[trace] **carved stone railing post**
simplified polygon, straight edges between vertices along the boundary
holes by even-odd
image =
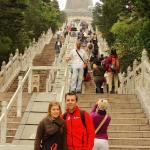
[[[28,93],[31,93],[32,91],[32,71],[33,73],[32,69],[31,69],[28,79]],[[30,67],[31,67],[31,66],[30,65]]]
[[[137,80],[136,69],[138,65],[138,62],[136,58],[133,63],[133,80],[132,78],[133,82],[133,87],[132,91],[133,89],[133,94],[135,94],[136,80]]]
[[[17,117],[21,117],[22,113],[22,99],[23,101],[22,94],[22,89],[23,91],[22,87],[21,82],[22,84],[22,76],[19,76],[18,79],[19,80],[18,83],[18,88],[20,85],[20,88],[17,99]]]
[[[6,64],[6,62],[4,61],[2,62],[1,71],[5,70]]]
[[[11,53],[9,58],[9,62],[10,64],[7,70],[6,75],[7,79],[9,79],[13,72],[13,67],[12,62],[13,58],[13,54]]]
[[[34,37],[32,44],[32,50],[30,51],[31,53],[31,59],[33,60],[36,53],[36,44],[37,44],[35,40],[35,39]]]
[[[3,60],[1,68],[0,81],[0,88],[4,85],[6,77],[6,62],[4,61]]]
[[[16,49],[15,54],[15,61],[13,63],[13,72],[15,72],[16,68],[18,68],[20,66],[19,57],[19,51],[20,50]]]
[[[13,54],[11,53],[10,52],[9,61],[12,61],[13,57]]]
[[[7,111],[6,113],[7,102],[6,101],[2,101],[2,113],[0,114],[4,114],[4,118],[1,124],[1,143],[6,143],[6,139],[7,129]]]
[[[20,67],[23,72],[24,70],[23,61],[23,57],[21,52],[19,55]]]
[[[146,50],[147,49],[143,49],[142,54],[142,59],[141,57],[142,64],[142,68],[141,66],[142,70],[141,73],[142,71],[142,79],[141,80],[143,88],[145,85],[145,81],[146,83],[145,78],[145,70],[146,72],[144,62],[148,62],[149,61],[148,54]]]
[[[121,85],[122,85],[121,87],[122,91],[121,89],[123,95],[124,93],[125,95],[126,91],[125,85],[124,81],[126,77],[126,73],[124,71],[122,74],[122,78],[121,82],[122,80]]]
[[[130,89],[132,89],[131,78],[130,80],[129,76],[132,70],[131,66],[128,66],[127,71],[127,77],[128,75],[127,84],[127,92],[131,94],[130,91],[131,93]]]

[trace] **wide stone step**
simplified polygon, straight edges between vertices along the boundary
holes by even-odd
[[[140,109],[141,107],[142,106],[138,103],[133,104],[133,103],[126,105],[128,104],[121,103],[115,104],[117,103],[110,103],[109,106],[111,108],[116,109],[120,108],[118,109],[128,109],[126,108],[131,109]],[[80,103],[79,101],[79,106],[82,107],[86,108],[90,107],[90,109],[93,105],[94,104],[86,103],[88,102],[84,103]]]
[[[91,98],[89,97],[80,97],[78,93],[79,101],[80,102],[84,102],[95,103],[95,102],[99,100],[97,99],[103,99],[103,98],[108,100],[109,103],[139,103],[139,101],[137,99],[133,98],[127,100],[126,98],[115,98],[101,97],[94,97],[96,98],[92,97]]]
[[[143,118],[147,116],[143,113],[126,113],[122,112],[124,113],[120,112],[121,113],[117,112],[118,113],[114,112],[110,112],[110,116],[113,118],[122,118],[120,117],[125,118]]]
[[[7,129],[7,136],[9,137],[10,136],[14,136],[17,130],[16,128],[13,129],[12,127],[11,129]]]
[[[150,144],[150,138],[109,138],[109,144],[112,145],[125,145],[140,146],[149,146]]]
[[[110,131],[109,133],[108,131],[109,138],[150,138],[150,131]]]
[[[136,113],[141,113],[144,111],[140,108],[135,108],[131,109],[125,108],[126,109],[114,108],[108,108],[108,113],[113,112],[123,112]],[[80,108],[89,112],[91,111],[92,107],[80,107]]]
[[[143,110],[141,108],[137,109],[136,108],[130,109],[127,108],[123,109],[119,109],[121,108],[116,109],[111,107],[112,108],[108,108],[108,112],[117,112],[115,113],[120,112],[124,113],[122,112],[134,113],[143,113]]]
[[[19,122],[8,122],[7,125],[8,130],[9,129],[13,128],[14,130],[14,128],[17,129],[19,125]]]
[[[109,94],[105,93],[107,94],[103,93],[105,94],[99,93],[100,94],[92,93],[94,94],[89,93],[91,94],[81,94],[80,93],[79,98],[83,98],[86,97],[90,99],[95,98],[108,98],[113,99],[111,98],[115,99],[113,98],[120,99],[126,99],[127,100],[134,99],[137,97],[135,95],[131,95],[121,94]]]
[[[111,122],[109,128],[108,126],[109,131],[144,131],[142,130],[146,131],[149,131],[150,129],[150,125],[136,124],[111,124]]]
[[[135,146],[121,145],[110,145],[109,149],[110,147],[110,150],[150,150],[150,146]]]
[[[23,145],[15,145],[11,144],[3,145],[1,144],[0,146],[0,150],[33,150],[33,148],[34,150],[33,145],[27,145],[29,144]]]
[[[147,118],[112,118],[111,123],[114,124],[148,124],[149,122]]]

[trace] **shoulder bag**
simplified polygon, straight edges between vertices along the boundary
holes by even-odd
[[[99,125],[95,131],[95,134],[98,132],[106,120],[108,116],[106,114],[102,121]]]

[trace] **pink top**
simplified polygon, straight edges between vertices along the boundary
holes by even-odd
[[[91,115],[95,129],[96,130],[99,125],[102,121],[106,114],[107,113],[103,112],[101,114],[96,112],[97,105],[96,105],[92,108]],[[108,129],[109,124],[111,120],[111,118],[109,115],[106,120],[100,129],[95,136],[95,138],[102,139],[108,139],[107,129]]]

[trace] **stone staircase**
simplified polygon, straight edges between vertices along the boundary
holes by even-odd
[[[42,53],[36,56],[35,57],[33,61],[33,65],[36,66],[51,66],[55,59],[55,52],[54,47],[56,39],[54,37],[49,44],[45,45],[44,49],[43,49]],[[16,102],[12,107],[9,113],[8,114],[7,134],[7,143],[11,143],[12,142],[16,132],[21,120],[22,119],[17,117],[16,108]],[[21,71],[11,84],[6,90],[4,93],[0,93],[0,114],[1,112],[1,101],[5,101],[9,102],[9,101],[13,95],[16,90],[18,86],[18,77],[20,76],[24,77],[24,76],[26,72],[22,71]],[[46,80],[48,75],[48,71],[43,70],[41,71],[33,71],[33,74],[39,74],[40,76],[40,92],[44,91],[45,93],[46,87]],[[23,114],[25,110],[32,95],[27,93],[28,82],[26,81],[24,86],[23,89],[23,112],[22,112]]]
[[[10,112],[9,110],[7,121],[8,121],[7,126],[7,134],[6,141],[7,143],[11,143],[12,142],[18,127],[20,123],[21,119],[20,117],[17,117],[16,106],[17,108],[16,103],[14,103],[13,106],[12,105]],[[13,92],[3,92],[5,93],[0,93],[0,115],[1,113],[1,102],[3,101],[5,101],[9,102],[9,101],[13,95],[15,93]],[[29,101],[30,97],[30,96],[31,95],[26,92],[24,92],[23,95],[23,108],[22,113],[24,113],[27,105]]]
[[[25,71],[21,71],[18,75],[17,77],[16,75],[16,77],[12,83],[6,90],[6,92],[15,92],[18,86],[18,80],[19,82],[18,77],[21,76],[22,76],[22,79],[24,77],[26,72]],[[28,83],[26,80],[24,87],[23,86],[23,91],[26,92],[28,91]]]
[[[148,119],[147,119],[145,114],[142,109],[140,104],[136,97],[133,95],[120,95],[110,94],[112,95],[106,94],[99,94],[87,93],[85,94],[79,94],[79,104],[81,108],[86,110],[90,112],[91,108],[98,98],[107,98],[109,102],[109,106],[108,113],[112,118],[109,128],[108,132],[109,138],[110,150],[150,150],[150,127]]]
[[[50,43],[46,45],[45,46],[41,54],[40,54],[36,56],[35,57],[33,60],[33,66],[51,66],[55,60],[55,46],[56,38],[52,38]],[[48,71],[44,70],[39,70],[41,71],[36,70],[32,72],[34,73],[32,74],[38,74],[40,77],[40,84],[39,91],[41,92],[45,92],[46,90],[46,80],[48,77]]]
[[[95,87],[93,79],[88,82],[84,82],[82,89],[82,94],[78,94],[79,98],[79,104],[81,108],[90,112],[91,108],[98,98],[107,98],[109,102],[108,114],[112,117],[111,123],[108,130],[110,150],[150,150],[150,127],[149,122],[137,98],[133,95],[124,95],[106,94],[108,93],[100,94],[95,94]],[[46,95],[45,93],[35,93],[30,101],[30,103],[27,108],[26,107],[30,98],[30,94],[29,96],[25,91],[23,97],[25,101],[23,105],[24,105],[23,112],[26,108],[25,114],[21,122],[20,127],[18,131],[19,134],[19,131],[22,133],[18,138],[17,134],[15,139],[14,144],[20,144],[33,145],[37,124],[39,123],[39,119],[46,115],[47,111],[47,107],[49,102],[50,95]],[[52,65],[55,59],[55,54],[54,45],[56,40],[54,37],[51,41],[51,43],[45,46],[43,52],[39,55],[37,55],[33,61],[33,66],[47,66]],[[7,142],[12,142],[14,136],[17,128],[20,122],[21,118],[16,118],[16,105],[15,103],[9,115],[8,122]],[[0,102],[3,100],[9,101],[11,96],[13,95],[14,90],[17,86],[17,81],[14,81],[14,85],[9,88],[7,92],[3,93],[0,93]],[[48,72],[43,70],[44,71],[34,71],[33,74],[40,74],[40,92],[45,91],[45,85],[46,79],[48,75]],[[64,69],[57,74],[56,78],[59,81],[64,71]],[[60,82],[56,83],[54,86],[54,91],[59,88]]]
[[[42,52],[41,53],[41,54],[36,55],[34,59],[33,60],[33,66],[47,66],[52,65],[53,61],[54,63],[55,57],[55,45],[56,39],[54,38],[52,38],[50,43],[46,45],[45,46]]]

